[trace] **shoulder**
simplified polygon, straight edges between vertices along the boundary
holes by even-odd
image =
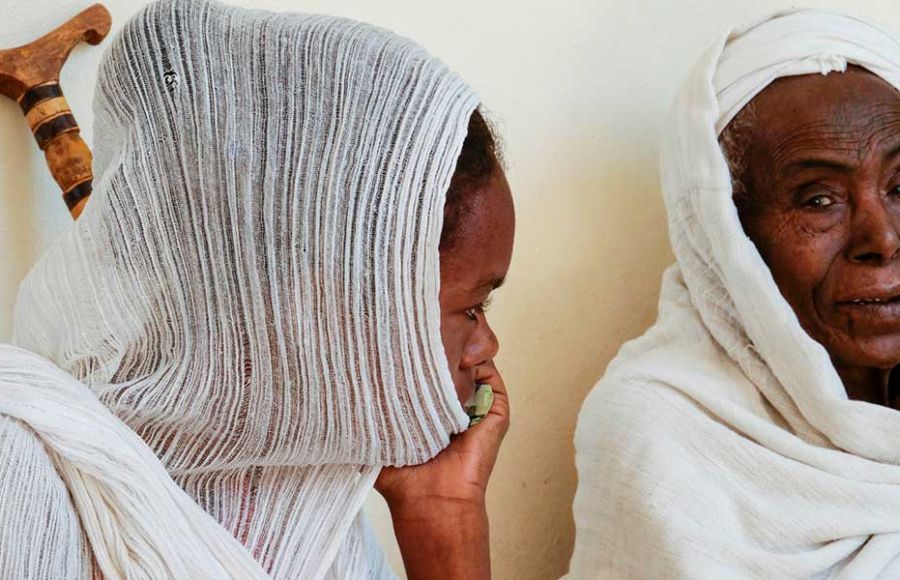
[[[55,368],[44,359],[33,353],[10,345],[0,344],[0,514],[11,517],[4,508],[14,503],[25,511],[38,507],[38,502],[48,502],[54,505],[71,505],[66,486],[56,469],[51,453],[40,437],[22,417],[41,418],[50,412],[50,405],[57,403],[47,397],[43,385],[52,381]]]
[[[723,501],[728,501],[727,472],[734,468],[734,449],[746,449],[753,455],[765,451],[727,422],[730,413],[749,421],[771,424],[760,394],[735,366],[723,363],[694,345],[686,344],[651,350],[618,366],[598,383],[587,397],[580,413],[575,435],[576,459],[580,481],[593,480],[604,490],[619,485],[627,489],[623,493],[653,509],[666,507],[679,511],[687,510],[695,497],[702,504],[721,492]]]
[[[682,471],[694,461],[693,454],[687,452],[709,431],[721,426],[699,408],[697,403],[676,388],[662,382],[633,380],[623,376],[608,376],[599,382],[586,399],[579,416],[575,437],[578,467],[593,470],[604,469],[607,481],[615,474],[615,479],[631,480],[635,470],[646,476],[655,472],[662,475],[674,461],[681,461]]]
[[[717,429],[722,427],[700,410],[693,401],[677,390],[664,384],[638,383],[618,379],[600,382],[582,411],[576,433],[576,460],[578,483],[573,509],[576,528],[576,543],[571,563],[571,578],[594,577],[618,578],[727,577],[733,572],[715,549],[714,535],[730,527],[729,514],[733,514],[734,500],[729,490],[716,485],[718,468],[706,453],[704,446],[718,436]]]
[[[575,438],[578,485],[573,509],[576,525],[576,546],[571,564],[573,577],[581,577],[590,570],[603,570],[608,578],[732,577],[745,566],[755,566],[741,550],[744,528],[741,500],[747,493],[747,470],[759,465],[766,451],[746,438],[711,411],[709,405],[767,420],[756,413],[753,390],[747,390],[746,381],[735,368],[719,363],[704,346],[682,340],[678,345],[658,346],[616,366],[595,386],[581,410]]]
[[[9,519],[11,511],[22,514],[38,508],[44,509],[71,508],[72,504],[65,484],[57,472],[53,460],[37,435],[23,423],[6,415],[0,414],[0,513]],[[19,509],[5,509],[12,506]]]
[[[90,576],[90,559],[87,552],[87,545],[74,507],[65,484],[57,472],[53,462],[39,438],[25,424],[0,413],[0,578],[76,578]]]

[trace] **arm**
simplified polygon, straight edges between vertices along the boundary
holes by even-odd
[[[390,507],[396,537],[400,547],[407,576],[410,580],[441,577],[451,579],[490,579],[490,561],[488,519],[484,504],[460,505],[437,498],[422,502],[422,508],[398,509]]]
[[[385,467],[376,483],[376,488],[384,497],[389,507],[408,578],[412,580],[441,577],[450,580],[483,580],[491,578],[489,535],[485,496],[488,482],[503,438],[509,427],[509,406],[506,388],[500,375],[493,366],[477,381],[490,384],[494,392],[494,402],[489,414],[481,423],[454,437],[449,446],[430,462],[422,465],[401,468]]]

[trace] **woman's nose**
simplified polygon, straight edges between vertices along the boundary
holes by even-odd
[[[857,205],[855,217],[851,234],[850,259],[857,262],[881,265],[888,263],[895,259],[900,249],[900,234],[898,230],[900,217],[888,207],[879,195],[877,199],[871,199]]]
[[[496,357],[499,351],[499,340],[482,314],[480,318],[478,327],[472,335],[466,345],[461,362],[462,368],[473,368],[491,360]]]

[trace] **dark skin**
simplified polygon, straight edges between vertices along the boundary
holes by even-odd
[[[447,448],[426,464],[401,468],[385,467],[379,476],[375,486],[388,503],[408,579],[439,578],[453,580],[490,578],[489,532],[485,498],[487,485],[503,439],[509,427],[509,406],[505,385],[493,362],[499,350],[499,343],[486,319],[485,306],[491,292],[502,284],[510,264],[514,237],[515,219],[512,197],[504,173],[498,170],[488,184],[478,192],[452,246],[441,252],[441,285],[440,296],[442,340],[459,400],[463,404],[472,396],[478,383],[491,384],[495,399],[489,414],[481,423],[454,437]]]
[[[900,363],[900,164],[900,93],[889,84],[861,68],[850,67],[846,73],[779,78],[753,100],[755,117],[749,130],[745,177],[752,203],[739,209],[742,225],[767,263],[780,290],[811,337],[826,347],[851,399],[892,406],[888,390],[889,372]]]

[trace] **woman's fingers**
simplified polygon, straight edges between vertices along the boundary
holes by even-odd
[[[508,430],[510,421],[510,406],[508,394],[503,378],[492,360],[480,366],[476,372],[476,383],[490,385],[493,392],[494,400],[487,416],[478,426],[487,424],[492,430],[497,430],[500,438],[504,436]]]
[[[477,383],[490,385],[494,395],[493,403],[488,413],[481,422],[470,428],[460,436],[463,447],[475,451],[474,456],[478,457],[476,471],[480,474],[478,479],[485,490],[497,458],[501,444],[509,428],[510,420],[510,411],[508,393],[502,377],[493,362],[490,361],[477,369],[475,378]]]

